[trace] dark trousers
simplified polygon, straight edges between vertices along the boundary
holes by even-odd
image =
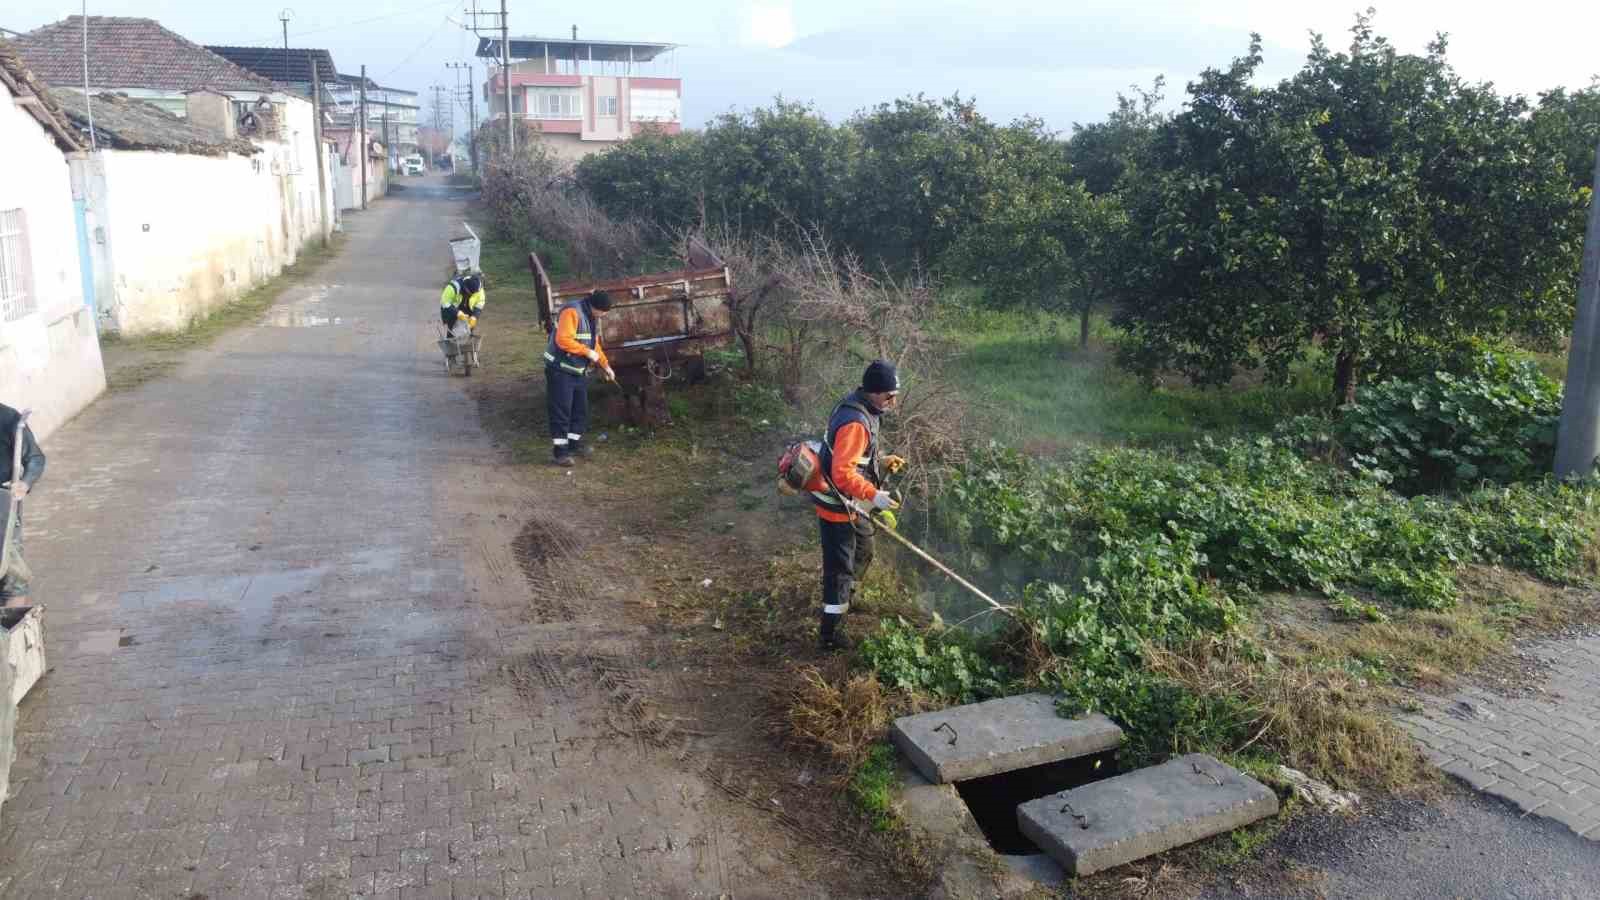
[[[564,371],[555,366],[546,366],[547,402],[550,434],[557,448],[567,447],[571,435],[583,435],[587,427],[589,412],[587,378],[583,376]]]
[[[853,522],[835,523],[818,518],[823,558],[822,593],[824,603],[820,630],[825,637],[832,633],[841,615],[847,610],[852,598],[856,580],[864,575],[871,563],[874,553],[874,527],[866,515],[858,515]]]

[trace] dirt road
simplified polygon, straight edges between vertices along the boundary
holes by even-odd
[[[348,219],[346,249],[262,320],[188,356],[172,375],[103,399],[48,441],[49,470],[26,514],[38,599],[48,605],[51,672],[22,705],[12,794],[0,817],[0,880],[5,896],[187,897],[816,896],[789,863],[803,842],[680,760],[656,722],[644,733],[629,674],[649,660],[648,637],[616,612],[634,585],[608,549],[615,541],[545,473],[516,473],[484,434],[462,378],[444,376],[434,346],[435,300],[460,204],[440,186],[413,188]],[[493,290],[486,359],[493,366]]]

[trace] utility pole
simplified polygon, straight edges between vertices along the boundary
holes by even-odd
[[[361,66],[359,89],[360,93],[359,101],[360,131],[361,189],[361,209],[366,210],[368,206],[367,167],[368,150],[367,145],[367,138],[366,65]]]
[[[280,20],[282,24],[283,34],[283,42],[284,48],[287,54],[288,48],[287,26],[293,14],[292,9],[286,8],[280,12]]]
[[[516,149],[515,124],[512,103],[509,39],[506,0],[501,0],[501,9],[500,18],[502,42],[502,72],[504,80],[504,91],[507,120],[508,152],[510,158],[515,158]]]
[[[474,171],[478,169],[478,160],[476,138],[476,103],[472,84],[473,70],[471,63],[453,62],[445,64],[447,68],[455,70],[457,74],[457,99],[466,105],[469,116],[469,153]],[[465,78],[465,86],[462,85]]]
[[[433,109],[433,139],[436,140],[439,135],[443,133],[443,115],[446,110],[443,100],[443,95],[448,90],[444,85],[434,84],[429,88],[433,95],[432,103]],[[430,140],[428,150],[430,171],[436,164]]]
[[[320,78],[319,62],[313,51],[307,50],[307,57],[311,67],[314,122],[315,159],[317,168],[319,193],[319,207],[321,214],[324,239],[325,244],[331,227],[328,206],[326,178],[324,170],[324,155],[325,151],[322,128],[322,86]]]
[[[477,0],[473,0],[472,8],[464,13],[471,19],[471,25],[466,27],[481,37],[486,31],[492,35],[497,29],[499,34],[501,75],[504,80],[502,91],[506,122],[507,152],[514,155],[516,147],[516,131],[512,101],[509,32],[507,18],[506,0],[501,0],[497,26],[494,22],[495,13],[478,9]],[[492,115],[492,100],[488,83],[489,69],[486,61],[485,97]],[[483,17],[491,20],[489,25],[480,26],[479,22]],[[483,56],[486,60],[493,57]]]
[[[1600,453],[1600,196],[1592,196],[1579,278],[1576,318],[1572,334],[1554,469],[1557,478],[1582,477],[1592,473]],[[1600,148],[1597,149],[1593,180],[1596,189],[1600,189]]]

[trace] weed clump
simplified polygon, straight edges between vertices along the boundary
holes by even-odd
[[[883,738],[891,718],[891,702],[877,678],[865,673],[832,680],[814,665],[802,665],[796,669],[778,701],[783,717],[774,730],[785,740],[798,740],[822,749],[846,770],[860,765],[876,742]]]

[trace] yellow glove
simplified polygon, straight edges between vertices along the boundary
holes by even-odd
[[[879,522],[889,529],[893,530],[897,530],[897,518],[891,510],[883,510],[878,513],[877,518]]]
[[[889,455],[884,460],[886,467],[891,474],[898,474],[904,470],[907,464],[906,458],[896,455]]]
[[[476,316],[471,316],[468,318],[469,328],[475,330],[477,325],[477,320]]]

